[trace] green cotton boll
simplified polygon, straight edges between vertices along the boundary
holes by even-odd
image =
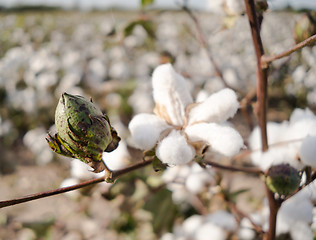
[[[279,164],[281,165],[272,166],[268,171],[266,178],[266,183],[268,187],[272,192],[277,193],[280,195],[289,195],[295,192],[298,188],[301,180],[299,172],[288,164]]]
[[[77,158],[91,166],[95,172],[102,172],[105,168],[104,164],[102,161],[102,153],[105,151],[112,151],[117,148],[120,139],[117,135],[116,131],[111,127],[108,117],[102,113],[100,109],[91,101],[87,100],[81,96],[74,95],[63,93],[58,103],[55,114],[55,122],[57,133],[54,137],[48,135],[47,140],[49,145],[55,152],[68,157]]]

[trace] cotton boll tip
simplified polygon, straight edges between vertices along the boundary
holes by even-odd
[[[268,187],[272,192],[277,193],[280,195],[284,195],[286,196],[295,192],[298,188],[300,184],[300,180],[301,180],[299,173],[296,169],[292,167],[288,164],[282,164],[274,166],[273,166],[268,170],[266,178],[266,183]]]

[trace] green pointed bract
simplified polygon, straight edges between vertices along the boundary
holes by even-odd
[[[55,122],[57,133],[55,136],[48,135],[47,140],[48,144],[55,152],[68,157],[77,158],[91,166],[96,173],[104,170],[105,166],[102,160],[102,153],[105,151],[112,151],[117,148],[120,139],[114,129],[110,124],[108,117],[102,114],[101,110],[93,103],[80,96],[63,93],[56,108],[55,117]]]

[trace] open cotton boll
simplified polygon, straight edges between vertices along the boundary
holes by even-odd
[[[197,229],[202,225],[203,221],[203,217],[200,215],[192,215],[184,221],[182,225],[183,229],[183,230],[189,238],[192,238]]]
[[[136,147],[141,149],[144,150],[149,150],[153,148],[156,144],[159,139],[161,133],[165,130],[170,127],[167,123],[160,118],[155,115],[143,113],[144,114],[139,114],[134,117],[129,124],[129,129],[131,133],[132,140]]]
[[[226,211],[221,210],[217,210],[217,211],[211,214],[209,214],[206,216],[206,220],[215,224],[218,226],[223,228],[227,230],[233,231],[236,229],[237,225],[237,223],[235,217],[231,214]]]
[[[243,140],[239,133],[234,129],[228,126],[225,126],[214,123],[199,123],[201,124],[196,124],[189,126],[185,129],[185,132],[188,136],[190,141],[204,141],[210,145],[212,150],[220,153],[226,156],[230,157],[238,153],[244,145]]]
[[[185,113],[185,109],[188,104],[192,103],[192,98],[188,89],[185,79],[180,75],[175,72],[171,64],[164,64],[157,67],[154,71],[152,76],[153,94],[154,100],[156,104],[156,108],[155,111],[158,116],[161,116],[174,125],[182,126],[184,122]]]
[[[312,111],[308,108],[304,109],[296,108],[292,113],[289,121],[290,123],[291,124],[292,124],[299,121],[303,119],[310,118],[315,119],[315,116]]]
[[[200,193],[204,190],[205,186],[207,183],[212,181],[213,180],[211,176],[206,173],[208,172],[202,172],[198,173],[191,173],[186,180],[185,185],[186,187],[191,193],[196,194]]]
[[[316,136],[309,137],[308,135],[303,141],[300,149],[299,154],[301,160],[304,164],[309,166],[316,167],[316,147],[315,149],[316,143]]]
[[[206,222],[208,223],[205,223],[197,230],[195,235],[193,239],[198,240],[211,240],[209,239],[216,240],[225,240],[226,238],[226,232],[221,228],[210,222]]]
[[[290,234],[292,238],[292,240],[310,240],[314,239],[314,235],[311,229],[310,224],[309,224],[305,222],[300,222],[302,221],[298,222],[291,228],[290,229]]]
[[[199,104],[190,110],[189,117],[189,124],[196,122],[200,122],[202,121],[207,122],[211,122],[220,123],[225,121],[229,118],[234,116],[238,109],[239,105],[236,93],[232,90],[227,88],[213,94],[209,97],[203,102]]]
[[[175,130],[173,130],[170,134],[159,143],[158,146],[156,150],[156,154],[157,156],[163,163],[171,165],[178,165],[185,164],[193,160],[193,159],[195,155],[195,151],[193,147],[188,144],[185,138],[179,131]]]

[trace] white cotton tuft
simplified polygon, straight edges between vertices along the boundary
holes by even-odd
[[[292,240],[310,240],[314,239],[314,235],[311,229],[310,224],[309,224],[305,222],[297,222],[290,230],[290,234],[292,238]]]
[[[102,158],[107,167],[111,170],[118,170],[123,168],[126,167],[131,157],[128,151],[127,146],[125,141],[121,140],[119,143],[118,148],[111,152],[103,152]]]
[[[204,172],[191,173],[186,180],[185,185],[186,187],[191,193],[196,194],[203,192],[205,185],[213,180],[213,178],[214,177],[210,176],[206,171]]]
[[[238,102],[236,93],[232,90],[227,88],[213,94],[209,97],[203,102],[199,104],[190,110],[189,117],[189,124],[196,122],[211,122],[220,123],[225,121],[229,118],[233,117],[237,111],[239,107],[239,102]]]
[[[237,224],[236,220],[234,216],[228,212],[223,210],[217,210],[216,212],[209,214],[206,217],[207,221],[211,222],[218,226],[227,230],[233,231],[236,229],[237,225]]]
[[[309,137],[308,135],[303,141],[300,149],[299,154],[301,160],[304,164],[309,166],[316,167],[316,136]]]
[[[211,240],[209,239],[216,240],[225,240],[226,238],[226,232],[221,228],[210,222],[206,222],[208,223],[203,224],[197,231],[193,239],[200,240]]]
[[[189,238],[192,238],[197,229],[202,225],[203,221],[203,217],[200,215],[192,215],[183,222],[182,226],[184,231]]]
[[[66,178],[68,179],[64,179],[62,183],[60,184],[60,188],[62,188],[72,186],[77,184],[81,181],[79,179],[75,178]],[[63,193],[65,194],[65,195],[73,199],[77,199],[80,195],[80,193],[78,189],[76,190],[75,190]]]
[[[143,113],[145,114],[139,114],[134,117],[129,124],[129,129],[131,133],[132,140],[136,147],[143,150],[149,150],[153,148],[155,146],[159,139],[161,133],[165,130],[170,127],[167,123],[160,118],[155,115],[151,114],[147,114]]]
[[[157,156],[163,163],[171,165],[178,165],[185,164],[193,160],[193,159],[195,155],[195,151],[193,147],[187,143],[186,139],[185,138],[179,131],[173,130],[170,134],[159,143],[158,146],[156,150],[156,154]]]
[[[201,140],[207,142],[211,146],[211,150],[222,154],[230,157],[238,153],[244,145],[243,140],[239,133],[234,129],[232,127],[221,125],[214,123],[199,123],[201,124],[196,124],[189,126],[185,129],[185,132],[188,136],[190,141],[199,141]]]
[[[315,119],[315,116],[312,111],[308,108],[304,109],[296,108],[292,113],[290,117],[290,120],[289,120],[291,124],[292,124],[299,121],[303,119],[310,118]]]
[[[94,173],[92,168],[86,164],[81,161],[77,159],[73,159],[70,163],[70,173],[73,178],[81,179],[82,180],[86,180],[98,177],[98,176],[102,176],[104,173],[104,171],[103,171],[99,173]]]
[[[154,100],[156,104],[156,111],[159,116],[163,116],[166,120],[170,121],[173,125],[182,126],[184,122],[185,113],[185,109],[188,104],[192,103],[193,100],[187,87],[187,83],[183,77],[175,72],[171,64],[164,64],[157,67],[154,71],[152,77],[153,90],[153,94]]]

